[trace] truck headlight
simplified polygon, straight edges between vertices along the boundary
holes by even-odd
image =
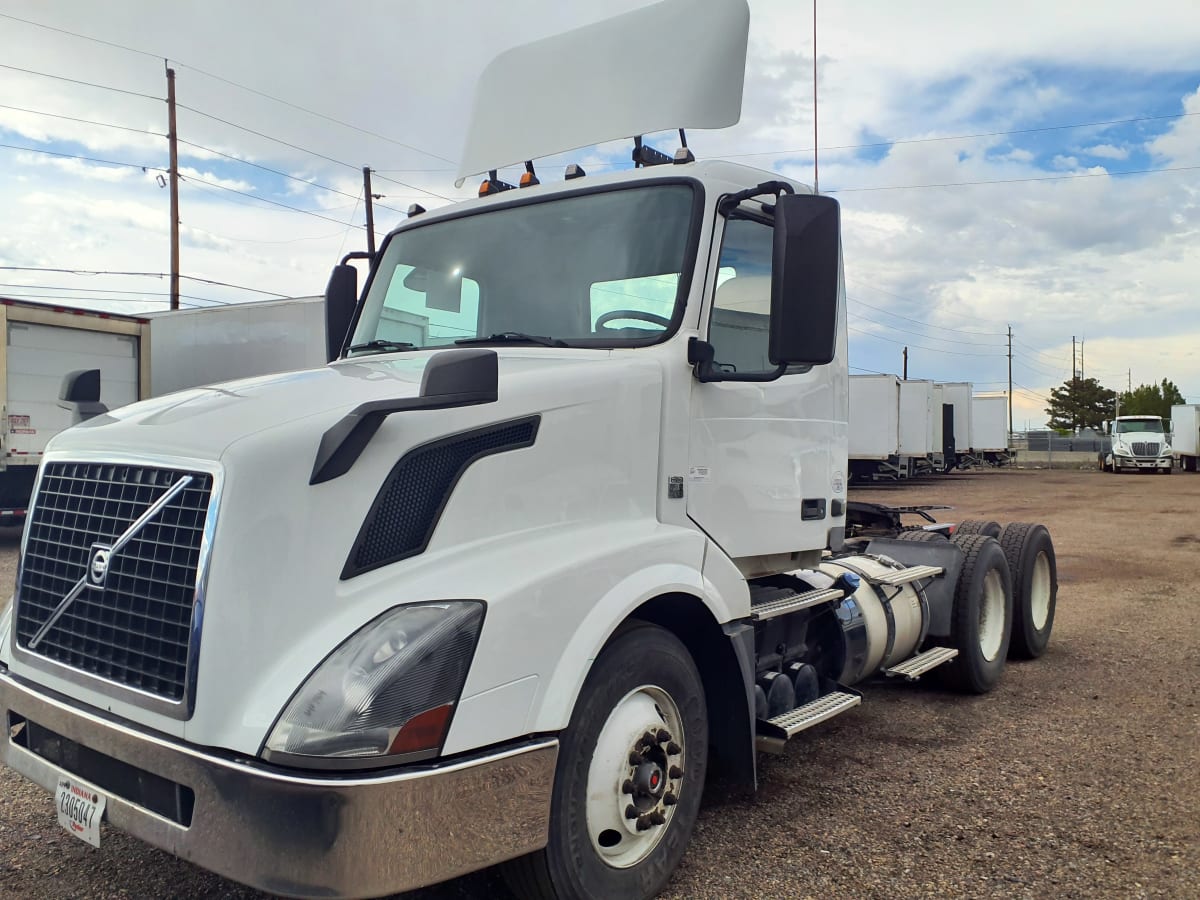
[[[433,757],[439,753],[467,674],[483,620],[484,604],[478,601],[453,601],[400,606],[370,622],[340,645],[304,682],[275,724],[262,753],[268,761],[319,768],[383,765]]]

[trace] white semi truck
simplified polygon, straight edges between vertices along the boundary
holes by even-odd
[[[1194,404],[1172,405],[1171,412],[1171,449],[1179,467],[1186,471],[1196,472],[1200,461],[1200,405]]]
[[[1175,462],[1162,418],[1151,415],[1117,416],[1109,425],[1111,440],[1109,449],[1100,454],[1100,466],[1103,471],[1118,473],[1126,471],[1148,471],[1152,473],[1171,474]]]
[[[351,267],[337,267],[325,298],[333,360],[321,369],[197,389],[125,407],[63,432],[47,447],[23,544],[15,601],[0,618],[0,760],[52,793],[64,826],[97,845],[111,826],[216,872],[273,893],[302,897],[377,897],[502,862],[518,897],[648,898],[663,888],[687,847],[706,780],[715,773],[754,787],[757,750],[778,751],[805,729],[855,708],[873,678],[915,679],[935,667],[947,685],[974,694],[994,688],[1009,656],[1038,657],[1051,634],[1057,590],[1053,542],[1040,524],[1007,524],[998,539],[903,526],[899,510],[847,501],[847,341],[837,202],[771,172],[659,152],[636,140],[639,169],[508,189],[490,172],[477,199],[409,217],[381,245],[360,299]],[[526,77],[555,64],[555,83],[593,84],[599,62],[631,53],[642,65],[610,68],[610,87],[639,101],[648,82],[674,124],[716,126],[737,118],[749,12],[743,0],[671,1],[503,55],[486,73],[463,174],[536,157],[666,125],[633,103],[587,108],[575,131],[536,103]]]
[[[63,394],[69,374],[89,373],[91,414],[190,387],[252,375],[310,368],[325,359],[323,304],[318,296],[151,313],[130,316],[33,302],[0,299],[0,394],[0,525],[23,523],[32,493],[35,475],[49,441],[76,421],[79,400],[66,400]]]

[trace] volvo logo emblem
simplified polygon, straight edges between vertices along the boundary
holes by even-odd
[[[90,580],[93,585],[99,586],[103,585],[108,569],[111,551],[107,548],[101,547],[95,547],[88,568],[88,572]]]

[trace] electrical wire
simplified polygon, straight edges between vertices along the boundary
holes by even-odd
[[[0,271],[20,271],[41,272],[87,276],[106,275],[152,277],[162,279],[170,277],[168,273],[157,272],[137,271],[99,270],[65,268],[0,265]],[[266,295],[282,299],[290,299],[289,295],[281,294],[231,283],[181,274],[180,278],[186,280],[213,285],[233,288]]]
[[[905,341],[900,341],[853,327],[848,325],[848,330],[868,337],[889,342],[895,344],[923,350],[930,352],[979,358],[995,358],[1000,359],[1005,358],[1007,354],[987,354],[964,352],[924,346]]]
[[[200,184],[231,193],[297,213],[303,214],[337,224],[352,227],[365,227],[359,226],[326,216],[311,210],[307,210],[264,197],[259,196],[234,188],[219,184],[197,176],[185,176],[180,175],[180,181],[186,184]]]
[[[455,161],[395,139],[307,108],[192,65],[176,60],[175,65],[229,85],[336,124],[408,149],[425,156],[455,165]],[[163,55],[71,31],[9,14],[0,13],[0,17],[14,21],[129,52],[156,59],[164,59]]]
[[[76,84],[161,102],[165,102],[164,98],[152,95],[101,84],[19,67],[8,64],[0,63],[0,68],[23,73]]]
[[[6,109],[25,113],[75,122],[95,126],[121,130],[166,139],[168,135],[143,129],[75,117],[22,107],[0,104],[0,109]]]
[[[857,297],[847,297],[856,303],[890,316],[918,324],[928,328],[934,328],[962,334],[985,336],[996,336],[1005,337],[1007,332],[983,332],[952,328],[945,326],[941,326],[892,312],[883,308],[872,305]]]
[[[55,300],[75,303],[93,301],[99,303],[121,302],[138,303],[170,303],[169,294],[162,297],[143,298],[139,297],[95,297],[95,298],[46,294],[33,294],[21,292],[5,292],[2,296],[9,299],[29,300]],[[222,301],[190,295],[180,294],[180,299],[200,300],[212,305],[222,306],[237,305],[226,301]],[[192,303],[186,305],[190,308],[212,308]]]
[[[994,348],[996,344],[985,342],[967,341],[924,334],[900,328],[889,323],[880,321],[856,312],[849,312],[850,315],[881,326],[896,332],[907,334],[925,339],[929,339],[938,341],[971,346],[988,347]]]
[[[139,169],[145,172],[153,171],[168,173],[168,169],[162,167],[119,161],[109,160],[36,148],[0,143],[0,149],[29,152],[61,158],[80,160],[99,164]]]
[[[1086,173],[1074,173],[1061,175],[957,182],[910,185],[877,186],[852,188],[826,189],[825,193],[839,193],[926,189],[956,187],[1056,181],[1103,177],[1117,177],[1139,175],[1173,173],[1200,170],[1200,165],[1112,172]]]

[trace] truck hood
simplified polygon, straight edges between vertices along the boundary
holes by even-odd
[[[258,433],[309,417],[327,418],[330,413],[344,413],[365,402],[417,397],[426,364],[438,351],[340,361],[319,369],[257,377],[181,391],[114,410],[63,431],[48,445],[48,452],[69,455],[76,452],[148,455],[218,461],[232,444]],[[536,371],[539,377],[555,378],[565,367],[575,371],[580,365],[600,365],[611,357],[607,351],[579,351],[575,355],[500,353],[500,385],[527,372]]]

